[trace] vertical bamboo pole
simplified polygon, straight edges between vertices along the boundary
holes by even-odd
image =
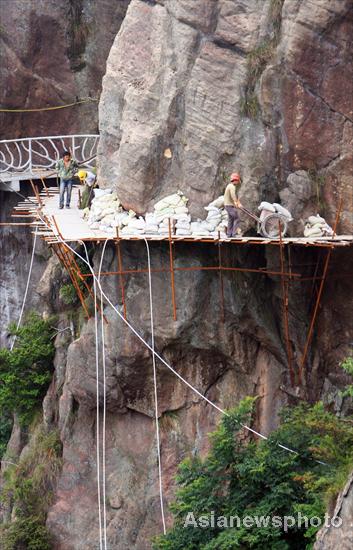
[[[171,221],[169,217],[168,222],[168,232],[169,248],[170,266],[171,286],[172,294],[173,316],[174,321],[178,320],[177,319],[176,307],[175,286],[174,269],[173,246],[171,227]]]
[[[224,291],[223,276],[222,263],[221,248],[220,237],[220,233],[218,230],[218,251],[219,271],[220,290],[221,302],[221,320],[224,324],[225,319],[224,300]]]
[[[116,232],[117,240],[116,249],[118,261],[118,268],[119,280],[121,292],[121,296],[123,308],[123,313],[125,321],[127,319],[127,315],[125,297],[125,293],[123,275],[123,268],[121,251],[120,244],[120,240],[119,229],[120,228],[116,227]]]
[[[303,382],[302,381],[302,376],[307,356],[313,333],[313,330],[318,312],[319,307],[324,286],[326,279],[328,269],[333,249],[333,245],[328,251],[326,257],[321,280],[318,292],[314,310],[311,321],[307,337],[305,344],[302,358],[299,370],[299,383]],[[334,226],[332,239],[336,236],[336,232],[341,212],[342,206],[342,199],[341,197],[337,212]]]
[[[284,328],[284,330],[286,345],[288,365],[290,376],[292,388],[295,384],[295,373],[293,367],[292,356],[292,352],[289,335],[289,331],[288,298],[288,286],[287,281],[284,274],[284,246],[282,238],[281,226],[279,221],[280,256],[281,268],[281,276],[282,298]]]

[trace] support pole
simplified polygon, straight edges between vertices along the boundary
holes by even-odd
[[[223,324],[225,320],[224,298],[224,291],[223,276],[222,263],[221,248],[220,237],[220,233],[218,230],[218,251],[219,273],[220,290],[221,302],[221,320]]]
[[[43,186],[43,187],[45,190],[47,197],[51,196],[50,195],[48,189],[46,185],[43,177],[39,178],[41,179]]]
[[[299,383],[302,383],[302,379],[303,371],[305,365],[309,347],[312,339],[313,331],[318,312],[319,307],[323,290],[332,253],[334,246],[333,248],[333,244],[329,249],[327,253],[324,266],[321,280],[313,313],[307,337],[305,344],[302,358],[299,370]],[[332,239],[333,240],[335,236],[341,212],[342,206],[342,198],[341,198],[336,216]]]
[[[126,306],[125,297],[125,293],[123,275],[123,271],[122,258],[120,244],[120,240],[119,229],[120,228],[116,227],[116,232],[117,240],[116,249],[118,261],[118,268],[119,280],[121,292],[121,296],[123,308],[123,313],[125,321],[127,318]]]
[[[171,228],[171,221],[169,217],[168,222],[168,229],[169,237],[168,235],[169,243],[169,248],[170,266],[171,286],[172,294],[173,316],[174,321],[178,320],[177,319],[176,306],[175,289],[174,268],[173,247],[172,235]]]
[[[279,223],[280,254],[281,270],[281,278],[282,294],[283,310],[284,332],[286,344],[287,356],[289,372],[290,374],[291,386],[294,387],[295,383],[295,373],[293,367],[293,361],[291,345],[289,335],[289,324],[288,305],[289,301],[288,296],[288,282],[285,276],[284,271],[284,248],[281,231],[280,222]]]

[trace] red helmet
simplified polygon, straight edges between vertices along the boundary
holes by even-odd
[[[232,173],[230,178],[231,182],[240,182],[240,175],[237,173]]]

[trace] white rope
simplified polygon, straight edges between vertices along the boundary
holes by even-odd
[[[36,227],[31,257],[30,264],[25,291],[22,305],[18,322],[16,328],[16,330],[18,330],[21,324],[25,305],[27,297],[30,282],[33,265],[34,260],[35,250],[37,238],[37,225]],[[15,334],[12,343],[10,347],[10,351],[12,351],[17,337]]]
[[[100,287],[100,297],[101,319],[101,328],[102,350],[103,381],[103,412],[102,435],[102,481],[103,489],[102,493],[103,505],[103,525],[104,545],[104,549],[107,550],[107,530],[106,507],[106,371],[105,348],[104,322],[103,307],[103,293],[101,285]],[[106,246],[109,239],[107,239],[104,244],[102,250],[98,274],[98,281],[100,285],[101,272]]]
[[[153,308],[152,288],[151,271],[151,266],[149,245],[147,239],[144,239],[146,245],[147,253],[148,267],[149,289],[150,314],[151,324],[151,340],[152,356],[153,370],[154,392],[155,417],[156,437],[158,461],[159,487],[161,512],[164,535],[166,533],[166,528],[163,498],[163,484],[161,460],[160,439],[159,429],[158,406],[157,380],[154,341],[154,331]]]
[[[97,473],[97,492],[98,510],[99,532],[99,544],[100,550],[103,550],[102,540],[103,536],[102,529],[102,520],[101,499],[100,476],[100,435],[99,422],[100,418],[99,409],[99,360],[98,337],[98,328],[97,305],[97,299],[96,278],[94,275],[93,286],[94,295],[95,331],[95,352],[96,374],[96,451]],[[85,243],[82,243],[84,247],[87,260],[86,263],[93,273],[89,259],[88,252]],[[85,261],[84,258],[79,255],[83,261]]]

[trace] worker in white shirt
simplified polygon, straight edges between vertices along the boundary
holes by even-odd
[[[81,209],[89,207],[93,197],[93,188],[95,187],[96,179],[96,175],[92,172],[84,170],[80,170],[77,174],[81,182],[84,186],[81,199]]]

